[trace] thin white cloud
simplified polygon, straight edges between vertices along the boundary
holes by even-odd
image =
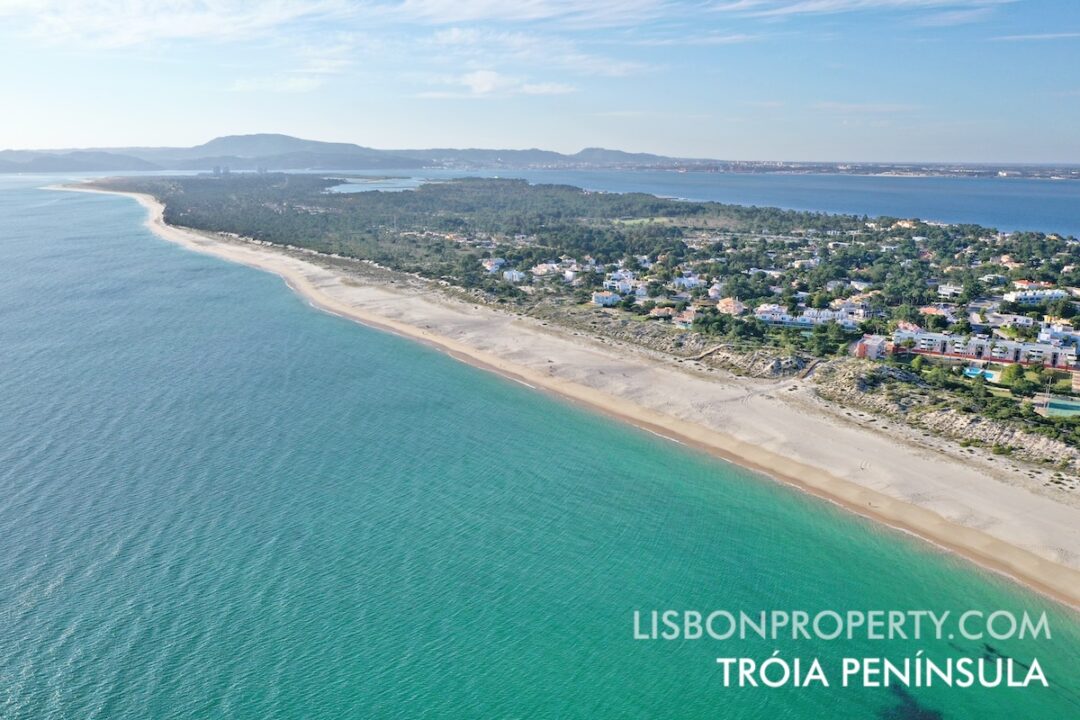
[[[452,27],[435,32],[427,41],[446,52],[451,52],[461,58],[473,60],[485,65],[519,63],[547,67],[559,67],[579,75],[592,75],[618,77],[644,71],[647,67],[641,63],[583,52],[576,43],[566,38],[513,31],[499,31],[469,27]]]
[[[682,46],[693,45],[698,46],[729,45],[742,44],[760,40],[761,36],[757,35],[738,33],[725,34],[721,33],[699,35],[688,35],[677,37],[645,39],[634,41],[635,45],[650,46]]]
[[[265,0],[253,3],[242,0],[128,0],[124,2],[102,2],[98,0],[41,0],[37,2],[22,0],[0,0],[0,18],[6,19],[9,28],[26,33],[40,41],[56,44],[76,44],[108,48],[126,47],[170,40],[199,40],[222,41],[245,39],[265,35],[284,26],[348,15],[351,10],[346,0]]]
[[[592,113],[592,117],[613,118],[618,118],[620,119],[650,117],[657,113],[651,111],[637,110],[611,110]]]
[[[442,26],[461,23],[521,24],[542,22],[564,29],[574,29],[635,26],[650,19],[658,18],[680,6],[679,0],[413,0],[215,0],[0,0],[0,19],[6,29],[54,44],[74,43],[96,47],[118,48],[172,40],[226,41],[251,39],[287,28],[294,33],[306,29],[302,26],[328,20],[337,22],[342,29],[365,30],[372,27],[415,26]],[[307,27],[308,34],[315,35],[318,28]],[[681,5],[688,12],[694,7]]]
[[[235,92],[262,92],[285,93],[304,93],[313,91],[325,85],[326,80],[322,78],[309,76],[268,76],[270,77],[242,78],[234,81],[229,89]]]
[[[1066,39],[1075,39],[1080,38],[1080,32],[1055,32],[1053,33],[1023,34],[1017,35],[998,36],[990,39],[997,41],[1016,42],[1029,42],[1052,41]]]
[[[492,70],[478,70],[451,77],[439,78],[440,83],[451,88],[423,92],[418,95],[423,98],[446,99],[504,97],[518,95],[556,95],[576,92],[577,88],[571,85],[555,82],[535,82],[508,75]]]
[[[952,10],[932,13],[916,20],[916,24],[925,27],[949,27],[979,22],[988,18],[993,13],[993,7],[978,7],[960,10]]]
[[[943,10],[986,9],[1016,1],[1014,0],[732,0],[721,2],[713,6],[713,10],[720,12],[735,13],[756,17],[769,18],[803,15],[825,15],[864,11],[887,10]]]
[[[539,83],[525,83],[520,86],[520,93],[527,95],[558,95],[576,92],[577,88],[569,84],[553,82],[543,82]]]
[[[354,45],[347,42],[343,42],[323,47],[301,47],[293,53],[301,63],[299,67],[291,72],[299,74],[318,76],[327,76],[341,74],[354,64],[353,57],[356,52]]]
[[[390,7],[390,12],[399,17],[434,24],[451,24],[481,22],[525,23],[543,21],[557,22],[561,25],[572,27],[627,27],[660,16],[674,4],[664,0],[406,0]]]
[[[635,110],[614,110],[590,113],[591,117],[615,119],[665,119],[676,118],[680,120],[695,120],[714,119],[714,115],[703,113],[690,113],[679,111]]]
[[[353,56],[357,53],[353,43],[346,37],[337,42],[320,47],[316,46],[299,47],[291,52],[296,65],[279,73],[252,78],[243,77],[234,81],[230,89],[237,92],[255,92],[300,93],[313,91],[326,85],[331,79],[348,71],[354,65]]]
[[[843,114],[890,114],[909,113],[917,110],[918,106],[908,104],[888,103],[834,102],[830,101],[824,101],[813,104],[811,108],[819,111]]]

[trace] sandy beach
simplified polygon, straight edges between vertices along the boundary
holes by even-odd
[[[979,460],[958,457],[851,422],[817,407],[804,380],[756,381],[697,371],[683,364],[620,345],[595,340],[527,318],[446,298],[435,292],[364,282],[301,255],[250,243],[229,241],[164,224],[163,206],[150,196],[130,194],[148,210],[147,226],[159,236],[186,248],[274,273],[317,308],[442,349],[455,358],[492,371],[682,443],[693,446],[792,484],[869,518],[916,535],[1063,602],[1080,608],[1080,508],[992,472]]]

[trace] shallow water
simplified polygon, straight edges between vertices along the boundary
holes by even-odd
[[[0,686],[0,718],[270,718],[274,717],[611,718],[1067,718],[1080,714],[1080,625],[1076,616],[988,572],[779,484],[465,366],[431,349],[315,311],[272,276],[188,252],[150,235],[137,203],[123,198],[38,190],[39,180],[0,179]],[[656,609],[965,609],[1049,612],[1053,639],[1036,641],[634,641],[633,611]],[[937,659],[998,653],[1041,664],[1052,686],[1022,689],[724,688],[716,656],[767,657],[774,651],[835,667],[843,656],[907,657],[920,650]]]

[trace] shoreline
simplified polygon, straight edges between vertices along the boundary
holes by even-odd
[[[421,325],[379,311],[391,291],[373,292],[350,304],[347,291],[365,292],[342,282],[344,275],[274,249],[236,245],[164,223],[164,206],[151,196],[67,186],[53,189],[120,195],[136,199],[149,213],[144,224],[159,237],[192,250],[279,275],[290,289],[319,310],[434,347],[456,359],[675,442],[700,450],[804,491],[871,520],[918,537],[1071,607],[1080,609],[1080,569],[1055,559],[1080,557],[1080,511],[1029,491],[1028,512],[1012,505],[1023,490],[985,477],[986,488],[973,485],[975,494],[999,485],[1000,502],[966,508],[956,497],[932,498],[941,507],[959,506],[951,514],[971,518],[972,526],[949,518],[931,508],[905,499],[907,491],[894,476],[915,475],[892,467],[862,483],[833,472],[827,452],[821,452],[809,463],[805,446],[796,447],[800,421],[788,407],[788,415],[766,443],[735,435],[738,429],[749,435],[752,429],[724,427],[722,414],[709,425],[674,415],[679,408],[662,407],[640,387],[648,380],[643,373],[637,383],[593,377],[579,378],[583,368],[557,366],[566,377],[535,367],[547,355],[557,355],[554,340],[534,342],[532,348],[481,346],[456,317],[440,320],[471,343],[431,329],[437,320]],[[995,519],[987,505],[1017,516],[1051,509],[1056,504],[1054,527],[1020,535],[1015,518],[995,535],[978,526],[988,524],[981,513]],[[953,471],[959,462],[948,456],[918,458],[917,450],[897,451],[883,463],[916,459],[928,468],[940,463],[942,473]],[[627,371],[676,372],[666,368],[611,358]],[[496,330],[510,328],[529,333],[508,315]],[[781,411],[772,406],[755,411],[764,418]],[[706,414],[712,406],[688,409],[685,414]],[[603,359],[602,347],[583,349],[597,358]],[[856,441],[870,434],[862,430],[848,432]],[[686,388],[687,404],[693,405],[694,388]],[[606,372],[587,365],[582,371],[602,375]],[[467,318],[479,325],[485,319],[474,313]],[[1031,546],[1050,549],[1040,554],[1023,545]],[[506,315],[492,309],[479,314]],[[1016,538],[1000,537],[1011,529]],[[414,315],[424,309],[417,300]],[[717,392],[739,389],[719,386]],[[605,387],[620,382],[615,391]],[[977,480],[978,470],[967,472]],[[813,418],[826,426],[825,418]]]

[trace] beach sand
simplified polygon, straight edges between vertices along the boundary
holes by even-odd
[[[1080,508],[1027,487],[992,477],[985,464],[899,438],[892,433],[869,429],[815,407],[804,384],[797,380],[753,381],[689,370],[675,361],[617,344],[597,341],[538,321],[446,298],[433,292],[363,282],[298,254],[250,243],[235,242],[165,224],[162,205],[150,196],[117,192],[137,199],[148,211],[147,226],[159,236],[190,249],[277,274],[317,308],[442,349],[455,358],[492,371],[794,485],[866,517],[916,535],[1076,608],[1080,606]]]

